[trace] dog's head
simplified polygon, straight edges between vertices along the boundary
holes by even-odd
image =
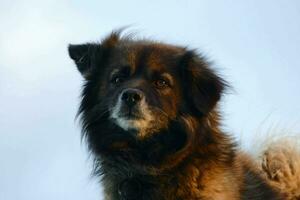
[[[167,153],[179,151],[187,146],[187,139],[195,137],[195,130],[201,121],[205,120],[213,110],[220,98],[225,85],[224,81],[220,78],[210,69],[209,64],[204,58],[185,48],[161,43],[143,40],[135,40],[128,37],[120,37],[119,33],[112,33],[100,43],[91,43],[69,46],[69,55],[75,62],[78,69],[85,79],[85,84],[83,90],[83,97],[80,109],[82,116],[84,131],[88,137],[89,143],[93,151],[100,154],[105,150],[126,150],[139,147],[139,151],[147,151],[156,152],[157,148],[165,152],[167,147]]]

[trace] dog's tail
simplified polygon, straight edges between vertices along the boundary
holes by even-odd
[[[288,200],[300,200],[300,142],[299,137],[285,137],[278,140],[273,141],[268,144],[262,154],[261,165],[261,169],[262,173],[270,184],[284,194]]]

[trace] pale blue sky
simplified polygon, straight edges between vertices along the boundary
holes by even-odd
[[[90,165],[84,145],[80,144],[80,129],[74,119],[79,101],[79,92],[82,79],[67,55],[66,47],[68,43],[77,43],[89,41],[98,41],[113,29],[126,25],[133,25],[131,30],[137,30],[138,35],[199,49],[214,61],[221,74],[231,83],[235,90],[225,97],[222,104],[225,118],[224,128],[243,141],[245,147],[249,148],[258,134],[262,134],[270,127],[286,128],[292,132],[300,132],[300,94],[299,90],[300,80],[300,2],[296,0],[247,0],[241,1],[193,0],[158,0],[104,1],[30,0],[24,1],[0,0],[0,97],[1,101],[0,116],[0,199],[7,200],[53,200],[80,199],[91,200],[101,199],[100,187],[95,180],[89,177]]]

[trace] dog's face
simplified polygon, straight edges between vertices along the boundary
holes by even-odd
[[[69,45],[69,56],[74,60],[79,70],[85,78],[86,82],[83,91],[83,98],[80,110],[83,116],[84,128],[90,138],[91,148],[101,148],[95,146],[109,143],[117,148],[129,148],[127,144],[121,142],[127,138],[132,138],[136,141],[150,140],[156,141],[152,138],[167,137],[168,141],[173,142],[177,149],[185,147],[187,141],[176,141],[187,139],[195,127],[195,123],[208,115],[219,100],[225,84],[209,67],[207,62],[192,51],[188,51],[184,48],[165,44],[146,41],[138,41],[127,38],[122,38],[117,34],[112,34],[99,44]],[[182,129],[187,129],[182,131],[186,135],[178,137],[170,132],[176,132]]]
[[[175,56],[181,50],[163,46],[144,44],[134,44],[130,43],[123,46],[116,46],[111,52],[105,71],[106,76],[102,80],[102,88],[99,92],[100,99],[107,104],[107,108],[109,111],[109,117],[112,122],[126,131],[134,133],[140,138],[147,137],[151,134],[168,127],[168,122],[176,117],[177,111],[181,96],[179,88],[178,75],[174,69],[176,67]]]

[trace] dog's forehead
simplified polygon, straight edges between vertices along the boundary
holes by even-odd
[[[127,43],[121,45],[117,47],[114,56],[113,62],[117,65],[122,66],[130,66],[134,72],[138,70],[147,69],[147,71],[168,71],[178,63],[179,58],[184,52],[183,48],[159,43],[141,42],[137,42],[133,43]]]

